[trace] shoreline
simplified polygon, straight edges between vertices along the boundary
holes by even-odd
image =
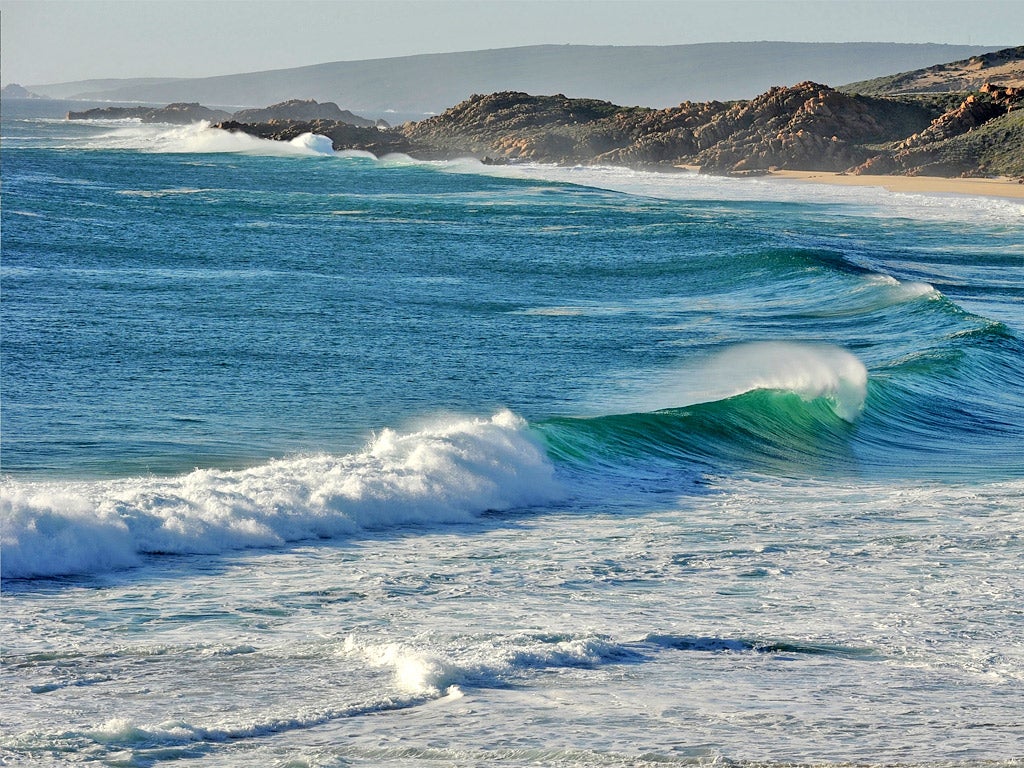
[[[947,194],[995,197],[1019,200],[1024,199],[1024,184],[1010,178],[951,178],[932,176],[862,175],[853,175],[834,172],[779,170],[757,178],[843,186],[867,186],[882,187],[889,191],[900,193]]]

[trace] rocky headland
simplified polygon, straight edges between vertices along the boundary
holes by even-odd
[[[665,109],[616,105],[607,101],[507,91],[473,96],[435,117],[394,127],[356,116],[332,103],[292,100],[260,110],[245,110],[218,118],[198,117],[215,123],[214,127],[286,142],[308,131],[329,137],[336,150],[360,149],[379,155],[400,152],[425,160],[474,156],[488,163],[604,164],[659,169],[692,166],[704,173],[737,176],[762,175],[777,171],[816,171],[864,175],[887,174],[957,177],[1007,176],[1024,179],[1024,46],[955,63],[838,88],[809,81],[772,89],[750,100],[689,102]],[[151,121],[178,122],[205,109],[193,103],[125,115]],[[72,115],[113,116],[110,108]],[[968,81],[973,90],[959,90]]]

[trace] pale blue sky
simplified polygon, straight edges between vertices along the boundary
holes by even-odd
[[[274,2],[263,0],[0,0],[0,81],[39,84],[102,77],[194,77],[281,68],[334,61],[551,43],[634,45],[662,45],[708,42],[763,40],[827,42],[868,41],[1002,45],[1024,44],[1024,0],[785,0],[467,0],[337,0]]]

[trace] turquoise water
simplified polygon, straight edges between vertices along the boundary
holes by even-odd
[[[2,396],[4,699],[0,753],[11,763],[270,765],[613,765],[735,763],[1019,764],[1024,659],[1020,530],[1024,521],[1024,208],[1021,203],[598,168],[484,167],[472,161],[437,163],[332,152],[313,136],[285,145],[193,127],[67,122],[3,106]]]

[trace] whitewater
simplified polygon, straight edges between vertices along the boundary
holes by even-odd
[[[110,121],[64,122],[57,104],[3,105],[0,500],[3,646],[0,763],[11,765],[407,766],[442,765],[1024,766],[1024,209],[1014,201],[586,167],[504,166],[334,152],[324,136],[277,143],[211,129]]]

